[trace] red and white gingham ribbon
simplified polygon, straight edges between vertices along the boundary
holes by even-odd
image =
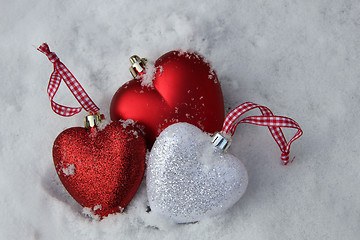
[[[257,125],[262,126],[267,126],[271,133],[274,139],[277,143],[282,153],[281,159],[286,166],[289,162],[289,158],[290,148],[291,144],[303,134],[303,132],[297,122],[287,117],[279,116],[274,116],[270,109],[264,106],[259,105],[251,102],[247,102],[240,105],[230,112],[226,117],[223,126],[222,132],[229,135],[233,136],[237,127],[241,123],[245,123]],[[297,131],[293,138],[288,142],[287,142],[285,137],[280,127],[284,127],[297,129]],[[250,116],[236,122],[243,114],[255,108],[259,108],[263,116]]]
[[[100,110],[91,99],[87,94],[83,88],[73,75],[68,69],[59,59],[56,54],[50,51],[49,46],[44,42],[37,50],[45,54],[54,65],[54,70],[50,78],[47,90],[51,102],[51,106],[54,112],[62,116],[69,117],[74,115],[80,112],[83,108],[87,111],[92,114],[96,114]],[[82,107],[69,107],[61,105],[53,101],[53,99],[60,85],[62,79],[63,80]]]

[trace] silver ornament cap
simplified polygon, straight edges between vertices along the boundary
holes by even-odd
[[[224,135],[219,132],[218,132],[214,134],[211,141],[214,146],[224,151],[227,151],[231,144],[231,139],[226,138]]]

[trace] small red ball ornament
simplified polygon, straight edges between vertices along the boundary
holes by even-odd
[[[113,121],[121,119],[134,119],[138,124],[143,125],[148,147],[150,148],[161,131],[171,124],[179,122],[187,122],[196,126],[206,132],[213,133],[221,130],[223,119],[224,121],[224,108],[223,97],[220,84],[218,80],[215,72],[204,58],[198,54],[180,51],[172,51],[163,55],[155,62],[152,74],[149,68],[146,69],[146,74],[144,74],[146,59],[141,59],[135,55],[130,60],[133,64],[131,70],[135,79],[126,83],[117,91],[113,97],[110,108],[110,114]]]
[[[99,130],[96,126],[84,128],[80,127],[75,127],[67,129],[58,135],[54,143],[53,148],[53,158],[56,171],[63,185],[74,199],[81,205],[90,209],[101,218],[110,214],[123,211],[135,194],[142,180],[145,168],[145,164],[146,146],[144,137],[140,130],[127,122],[116,121],[106,126],[103,130]]]

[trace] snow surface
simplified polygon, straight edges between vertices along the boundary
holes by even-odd
[[[0,80],[0,103],[3,108],[0,129],[0,155],[1,159],[0,178],[0,239],[7,239],[255,239],[359,239],[360,233],[360,126],[359,122],[360,82],[360,2],[356,0],[250,1],[164,1],[101,1],[11,1],[1,0],[0,17]],[[280,164],[280,151],[266,128],[244,125],[237,130],[230,152],[241,159],[248,170],[249,182],[247,191],[241,200],[225,213],[194,224],[175,225],[146,211],[147,201],[144,183],[125,212],[99,221],[84,216],[83,210],[69,195],[60,183],[53,165],[51,153],[53,141],[62,130],[75,126],[82,126],[85,112],[71,118],[63,118],[52,112],[46,90],[52,67],[47,58],[35,49],[46,41],[78,79],[106,116],[109,116],[109,105],[114,92],[130,78],[128,57],[134,54],[154,60],[168,51],[181,48],[199,51],[213,64],[222,86],[227,111],[248,100],[268,106],[277,114],[293,117],[304,129],[304,135],[292,146],[292,154],[297,156],[294,163],[285,167]],[[78,106],[63,83],[56,98],[59,103]]]

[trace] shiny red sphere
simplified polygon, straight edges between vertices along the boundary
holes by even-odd
[[[171,51],[160,57],[155,63],[155,73],[153,79],[153,86],[145,86],[143,83],[144,75],[140,75],[135,79],[131,80],[120,87],[113,97],[110,108],[110,114],[113,121],[121,119],[133,119],[144,131],[148,147],[151,148],[157,136],[168,126],[174,123],[181,122],[186,122],[194,125],[206,132],[211,133],[221,130],[224,118],[224,108],[223,97],[220,84],[214,71],[206,60],[200,54],[178,51]]]

